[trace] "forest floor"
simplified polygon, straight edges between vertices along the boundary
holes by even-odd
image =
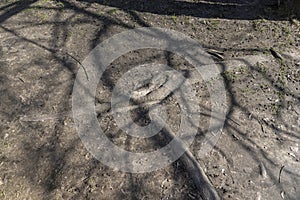
[[[285,4],[278,6],[276,0],[258,1],[236,0],[202,0],[150,0],[29,0],[25,1],[9,0],[2,0],[0,4],[0,199],[143,199],[202,199],[193,180],[180,159],[161,169],[145,173],[127,173],[112,169],[96,159],[85,147],[78,134],[72,115],[72,98],[74,81],[83,61],[93,48],[110,37],[127,30],[144,27],[158,27],[178,31],[199,42],[204,50],[209,52],[213,61],[220,67],[226,92],[226,102],[228,111],[222,132],[218,141],[212,150],[200,158],[202,136],[210,123],[205,117],[199,126],[199,131],[189,149],[200,164],[220,196],[224,199],[255,199],[259,200],[300,199],[300,59],[300,22],[293,10]],[[193,70],[193,66],[181,57],[173,53],[160,50],[140,49],[118,57],[108,66],[97,88],[95,104],[101,105],[110,102],[112,90],[121,76],[133,67],[147,63],[158,63],[165,64],[179,71]],[[124,134],[115,123],[113,115],[109,111],[98,114],[98,120],[107,137],[115,144],[129,151],[136,152],[153,150],[161,147],[159,142],[142,140]],[[191,84],[198,96],[201,106],[211,110],[210,94],[205,83],[200,81]],[[178,123],[176,100],[171,94],[162,104],[170,107],[167,113],[170,127],[175,127]],[[150,122],[142,115],[142,120],[136,122],[143,126]],[[136,111],[132,111],[132,116],[138,116]]]

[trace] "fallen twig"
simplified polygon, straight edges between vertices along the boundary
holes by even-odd
[[[285,166],[284,165],[280,168],[278,181],[280,184],[281,180],[281,175],[282,171]]]
[[[278,59],[283,60],[283,58],[280,53],[278,53],[275,49],[271,48],[270,47],[270,51],[273,56]]]
[[[206,51],[211,55],[214,56],[219,59],[221,60],[225,60],[224,59],[223,53],[212,49],[210,49]]]
[[[267,178],[267,172],[265,167],[263,163],[264,162],[260,162],[260,166],[259,164],[260,168],[260,173],[263,178]]]
[[[86,76],[87,80],[89,80],[89,78],[86,70],[84,66],[79,60],[69,53],[60,49],[55,51],[59,51],[65,54],[70,57],[78,63],[79,63],[79,64],[83,69]]]

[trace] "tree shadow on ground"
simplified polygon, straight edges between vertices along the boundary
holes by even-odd
[[[212,1],[184,1],[168,0],[163,2],[158,0],[152,1],[146,1],[142,0],[136,1],[125,1],[127,0],[119,1],[91,0],[81,0],[82,2],[93,3],[97,3],[99,4],[117,8],[126,11],[130,11],[147,12],[161,15],[190,16],[204,18],[236,19],[241,20],[251,20],[258,19],[262,18],[270,20],[280,20],[289,18],[292,13],[290,9],[283,10],[284,5],[278,7],[277,1],[246,1],[248,0],[240,1],[233,1],[235,0],[227,1],[218,0]]]
[[[47,59],[53,59],[61,66],[54,71],[40,78],[47,82],[63,73],[66,69],[70,74],[69,80],[74,81],[78,68],[77,64],[83,57],[76,60],[69,55],[68,47],[68,31],[71,26],[87,23],[97,23],[101,24],[100,30],[93,30],[92,38],[90,44],[85,53],[97,45],[112,26],[119,26],[127,29],[135,27],[125,23],[121,20],[88,11],[92,3],[118,8],[128,13],[139,26],[145,27],[150,25],[138,16],[138,12],[147,12],[160,15],[191,16],[202,18],[215,18],[244,20],[261,19],[280,20],[289,18],[290,14],[282,13],[278,15],[276,8],[276,1],[266,1],[267,6],[257,3],[253,4],[247,1],[243,4],[239,1],[209,1],[214,3],[203,1],[196,3],[171,0],[167,1],[78,1],[86,4],[78,6],[75,1],[59,1],[64,5],[60,7],[35,6],[36,1],[21,1],[10,3],[0,8],[2,12],[0,16],[1,30],[18,39],[18,43],[26,43],[37,47],[48,53]],[[141,175],[124,174],[112,171],[94,159],[88,159],[88,161],[77,161],[78,165],[71,166],[69,156],[78,156],[83,159],[88,153],[84,151],[79,151],[80,155],[75,154],[77,148],[83,148],[78,138],[71,138],[66,145],[61,137],[65,131],[64,125],[65,118],[52,123],[50,128],[39,122],[32,124],[24,123],[19,126],[26,132],[41,133],[47,130],[47,136],[29,135],[21,148],[25,153],[20,162],[24,162],[24,175],[28,176],[29,182],[33,185],[38,185],[41,179],[43,187],[45,199],[56,191],[61,189],[65,183],[64,176],[69,170],[74,174],[74,179],[79,178],[66,186],[71,190],[72,198],[90,198],[89,194],[102,187],[96,181],[102,182],[110,175],[112,179],[122,175],[129,184],[129,193],[117,192],[116,198],[139,199],[137,193],[143,192],[143,187],[147,187],[147,183],[143,183],[143,179],[148,179],[151,174]],[[39,22],[29,21],[27,25],[32,27],[47,24],[51,24],[51,39],[47,45],[26,35],[19,34],[19,29],[10,28],[5,26],[9,19],[28,8],[40,11],[51,10],[56,13],[53,22]],[[277,168],[281,167],[268,158],[267,153],[248,138],[244,132],[231,123],[230,119],[233,118],[233,110],[238,109],[251,116],[260,123],[264,120],[260,116],[256,116],[238,101],[235,97],[230,80],[225,79],[226,88],[230,97],[230,107],[225,124],[229,134],[237,135],[244,139],[237,141],[241,148],[245,148],[257,163],[261,162],[261,157],[272,166]],[[15,93],[7,92],[8,99],[19,105],[19,113],[7,111],[1,116],[8,121],[18,121],[18,114],[22,114],[27,110],[35,110],[41,104],[37,101],[30,105],[24,104]],[[71,82],[58,100],[59,104],[55,112],[64,113],[70,107],[70,103],[64,100],[71,98],[72,88]],[[282,85],[277,85],[275,80],[265,77],[274,90],[284,95],[288,95],[299,101],[299,95],[291,92]],[[300,139],[295,135],[288,131],[281,130],[274,126],[263,122],[265,126],[274,131]],[[115,83],[109,77],[104,77],[103,82],[111,91]],[[64,84],[64,80],[53,84],[46,92],[51,94],[59,85]],[[282,185],[277,183],[277,177],[273,175],[272,180],[279,190],[283,190]],[[64,10],[74,12],[67,18],[62,21]],[[41,97],[45,91],[41,91],[34,98],[40,98],[40,101],[49,101]],[[76,18],[79,13],[87,17],[86,21]],[[215,147],[226,159],[230,160],[226,153]],[[175,170],[184,171],[177,167],[179,161],[172,166]],[[171,64],[169,53],[164,58]],[[264,73],[252,67],[252,72]],[[186,173],[181,178],[173,177],[181,180],[188,177]],[[251,145],[257,146],[255,152],[251,150]],[[193,188],[193,183],[188,182],[188,187]],[[169,172],[174,176],[179,174]],[[265,52],[269,49],[260,49]],[[21,69],[18,73],[24,73]],[[279,111],[285,108],[279,107]],[[112,190],[116,185],[112,184]],[[255,153],[258,149],[260,154]],[[116,183],[123,183],[123,180]],[[3,88],[2,93],[6,93]],[[137,64],[133,62],[128,64]]]

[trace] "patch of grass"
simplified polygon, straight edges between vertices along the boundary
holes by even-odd
[[[209,24],[212,29],[217,29],[221,22],[222,21],[216,19],[214,20],[210,20],[210,23]]]
[[[254,30],[261,32],[261,33],[265,31],[266,27],[265,29],[266,23],[267,21],[266,20],[262,18],[263,19],[254,20],[253,22],[253,26]]]
[[[0,198],[5,198],[6,197],[5,192],[1,190],[0,193]]]
[[[32,8],[30,7],[26,9],[25,8],[24,12],[29,13],[31,13],[35,11],[35,8]]]
[[[48,19],[49,15],[46,13],[41,13],[40,12],[39,17],[41,20],[45,20]]]
[[[65,7],[64,3],[60,2],[59,0],[56,4],[58,7],[63,8]]]
[[[172,15],[171,17],[174,23],[176,23],[178,19],[179,18],[175,15]]]
[[[112,9],[108,11],[109,14],[113,14],[117,12],[119,10],[117,9]]]

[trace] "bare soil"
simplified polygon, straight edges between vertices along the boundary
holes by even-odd
[[[0,4],[0,180],[0,199],[179,199],[201,199],[201,195],[187,170],[180,159],[166,168],[149,173],[135,174],[114,171],[97,160],[85,149],[76,130],[71,113],[72,109],[71,105],[73,85],[80,64],[93,48],[106,39],[125,30],[141,27],[158,27],[172,29],[183,33],[199,41],[207,51],[214,50],[219,53],[212,56],[220,68],[226,89],[229,109],[221,137],[212,151],[203,158],[198,157],[203,135],[208,126],[208,118],[204,117],[199,127],[199,133],[190,149],[202,167],[219,194],[224,199],[266,199],[271,200],[288,199],[295,200],[300,199],[300,117],[300,25],[297,7],[290,2],[282,2],[278,7],[277,0],[256,1],[238,0],[210,0],[151,1],[141,0],[29,0],[25,1],[9,0],[2,0]],[[117,59],[108,67],[99,83],[95,103],[99,105],[109,102],[112,90],[118,79],[127,71],[135,66],[146,63],[164,63],[178,70],[193,70],[193,66],[177,55],[159,50],[144,49],[128,53]],[[106,135],[118,146],[134,152],[145,152],[159,148],[167,143],[160,134],[150,141],[136,139],[127,135],[119,130],[112,116],[109,112],[99,114],[98,119]],[[199,96],[199,104],[210,110],[209,93],[205,84],[199,80],[193,86]],[[170,95],[162,104],[169,106],[170,126],[176,129],[179,111],[174,98]],[[148,116],[140,115],[141,110],[134,110],[131,115],[141,127],[149,122]]]

